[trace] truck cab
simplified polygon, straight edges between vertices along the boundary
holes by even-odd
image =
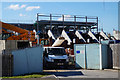
[[[43,51],[44,61],[44,66],[47,67],[51,67],[64,66],[66,68],[67,68],[69,60],[69,59],[65,51],[64,47],[44,47],[44,53]]]

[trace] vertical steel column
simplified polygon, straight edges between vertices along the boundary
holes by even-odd
[[[50,30],[52,30],[52,14],[50,14]]]
[[[39,16],[37,12],[37,33],[39,30],[39,21],[38,23],[39,20]]]
[[[98,16],[97,18],[97,34],[98,32]]]
[[[86,44],[85,46],[85,69],[87,69],[87,57],[86,48]]]
[[[118,3],[118,31],[120,31],[120,0]]]
[[[37,43],[39,46],[39,33],[38,35],[39,29],[39,21],[38,23],[39,19],[39,13],[37,13]]]
[[[86,28],[87,28],[86,31],[86,33],[88,28],[87,27],[87,15],[85,18],[86,20]]]
[[[63,21],[63,31],[64,29],[64,15],[62,15]]]
[[[74,24],[75,22],[74,30],[75,32],[76,24],[76,16],[74,16]]]

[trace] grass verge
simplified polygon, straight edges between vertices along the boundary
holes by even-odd
[[[40,77],[48,76],[48,74],[33,74],[29,75],[24,75],[18,76],[6,77],[0,77],[1,78],[42,78]]]

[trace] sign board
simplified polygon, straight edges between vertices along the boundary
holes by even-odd
[[[81,53],[79,52],[81,51],[76,51],[77,54]]]

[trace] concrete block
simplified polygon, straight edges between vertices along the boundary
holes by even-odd
[[[2,77],[2,53],[5,48],[5,40],[0,40],[0,77]]]

